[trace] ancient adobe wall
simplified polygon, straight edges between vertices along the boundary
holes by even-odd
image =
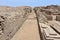
[[[29,8],[20,8],[21,11],[19,12],[14,11],[12,12],[5,12],[1,14],[0,15],[4,17],[5,19],[3,23],[4,24],[3,27],[2,33],[3,32],[1,35],[0,40],[10,40],[14,35],[17,31],[22,25],[24,22],[28,17],[28,16],[32,11],[32,9],[28,7]]]

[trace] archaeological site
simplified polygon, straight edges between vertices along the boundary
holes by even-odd
[[[15,7],[5,6],[0,6],[0,40],[60,40],[60,6],[56,5],[51,5],[47,6],[39,6],[35,7],[25,6],[19,6]]]

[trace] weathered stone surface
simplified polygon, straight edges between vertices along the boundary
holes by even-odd
[[[60,15],[57,15],[56,18],[57,21],[60,21]]]

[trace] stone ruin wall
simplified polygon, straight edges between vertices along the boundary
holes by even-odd
[[[43,14],[47,19],[47,20],[52,21],[53,20],[60,21],[60,6],[56,5],[52,5],[48,6],[37,7],[34,9],[38,10],[37,12],[38,16],[39,14]],[[36,8],[37,8],[38,9],[36,9]]]
[[[59,21],[60,19],[60,6],[55,5],[51,5],[51,6],[42,7],[42,11],[44,12],[47,19],[48,20],[54,20]]]

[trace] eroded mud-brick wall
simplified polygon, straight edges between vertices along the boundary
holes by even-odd
[[[37,15],[37,16],[39,20],[39,22],[46,23],[44,22],[48,22],[47,18],[45,17],[45,13],[41,11],[41,7],[35,7],[34,10]]]
[[[35,7],[36,10],[38,15],[41,14],[39,15],[43,14],[46,18],[47,20],[52,21],[53,19],[58,20],[60,20],[60,16],[59,18],[60,14],[60,6],[55,5],[51,5],[49,6],[45,6]],[[54,17],[55,15],[56,17],[57,18]],[[40,16],[40,18],[41,18],[41,17]]]
[[[0,40],[10,40],[16,32],[22,25],[24,22],[28,17],[28,16],[32,11],[31,7],[25,7],[21,8],[15,8],[14,10],[12,9],[11,9],[7,8],[9,9],[5,8],[7,9],[5,10],[1,12],[0,11],[1,14],[0,15],[5,18],[4,19],[4,21],[3,18],[1,18],[3,19],[0,18],[2,20],[3,20],[3,22],[1,23],[5,24],[1,27],[3,27],[2,31],[3,33],[1,35]],[[9,10],[9,11],[8,12],[8,10]],[[11,10],[12,10],[12,11],[11,12]]]
[[[56,18],[57,21],[60,21],[60,15],[57,15]]]

